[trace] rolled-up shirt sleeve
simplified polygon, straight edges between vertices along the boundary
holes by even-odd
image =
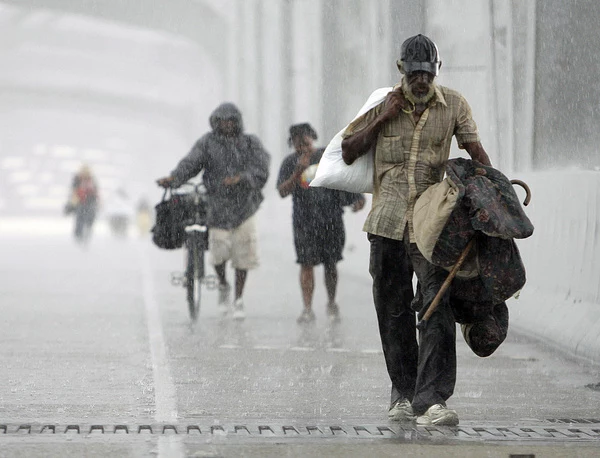
[[[459,148],[463,149],[465,143],[470,143],[479,142],[480,138],[477,126],[473,118],[471,108],[465,98],[462,96],[458,108],[454,133],[457,140]]]

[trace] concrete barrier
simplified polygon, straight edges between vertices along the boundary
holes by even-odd
[[[532,202],[525,210],[536,228],[533,236],[528,239],[517,241],[527,272],[527,282],[518,299],[511,299],[508,304],[511,312],[511,325],[521,332],[528,334],[581,357],[600,363],[600,173],[592,171],[563,171],[559,172],[539,172],[510,177],[524,179],[532,189]]]

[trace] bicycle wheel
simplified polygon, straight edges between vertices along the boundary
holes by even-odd
[[[204,275],[204,254],[203,250],[199,249],[197,241],[195,237],[191,237],[188,241],[188,264],[186,273],[187,285],[187,298],[190,317],[193,321],[196,321],[199,313],[201,298],[201,289],[202,279]]]

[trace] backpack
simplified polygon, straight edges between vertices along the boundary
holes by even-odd
[[[151,230],[153,243],[161,249],[177,249],[183,246],[185,239],[184,222],[186,214],[186,207],[183,196],[173,195],[170,191],[170,189],[166,189],[161,201],[155,207],[155,213],[156,217],[154,226]]]

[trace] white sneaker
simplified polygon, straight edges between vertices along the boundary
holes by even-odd
[[[229,304],[225,303],[219,303],[217,306],[218,313],[222,316],[226,316],[229,313],[230,309]]]
[[[235,300],[234,304],[233,319],[238,320],[244,320],[246,316],[244,309],[244,307],[243,300],[240,298]]]
[[[429,425],[442,426],[455,426],[459,424],[459,419],[456,411],[448,409],[448,408],[441,404],[435,404],[427,409],[427,410],[424,414],[417,417],[416,425],[431,426]]]
[[[388,412],[388,416],[391,421],[395,421],[404,422],[414,421],[415,417],[411,404],[406,398],[402,400],[397,402],[390,408]]]
[[[297,319],[297,323],[299,324],[303,324],[312,323],[314,322],[316,318],[314,313],[312,310],[304,309],[303,310],[301,314]]]

